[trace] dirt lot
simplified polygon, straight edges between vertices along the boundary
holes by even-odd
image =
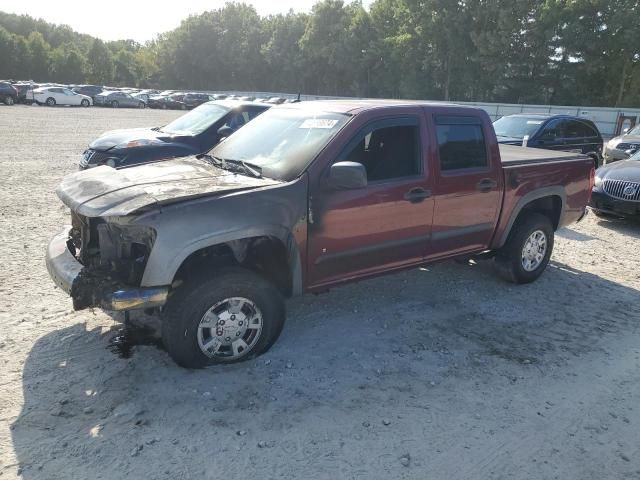
[[[69,219],[53,191],[62,176],[75,170],[80,154],[90,139],[106,129],[164,124],[179,112],[28,107],[0,107],[0,322],[0,478],[5,479],[233,479],[237,478],[338,479],[640,479],[640,223],[598,220],[591,215],[581,224],[559,232],[551,267],[536,284],[516,287],[498,280],[489,263],[476,265],[445,264],[352,285],[321,296],[307,296],[288,303],[288,322],[279,341],[268,354],[244,364],[197,371],[181,370],[156,346],[137,346],[126,360],[106,349],[118,326],[101,311],[72,312],[70,300],[50,282],[43,261],[45,244]]]

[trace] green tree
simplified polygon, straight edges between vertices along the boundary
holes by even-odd
[[[104,42],[98,39],[94,39],[92,45],[87,54],[87,67],[88,79],[91,83],[100,84],[106,84],[111,82],[113,78],[114,68],[114,64],[111,52],[107,47]]]
[[[28,53],[27,60],[29,76],[37,81],[48,81],[50,78],[49,72],[51,59],[50,58],[50,47],[40,32],[31,32],[28,37],[26,42]]]

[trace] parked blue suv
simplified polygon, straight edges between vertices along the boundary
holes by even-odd
[[[595,124],[591,120],[567,115],[516,114],[502,117],[493,124],[499,143],[514,145],[522,145],[527,136],[526,146],[536,148],[582,153],[592,157],[597,169],[602,163],[603,139]]]

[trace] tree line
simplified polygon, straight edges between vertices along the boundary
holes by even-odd
[[[640,106],[640,0],[375,0],[367,10],[359,1],[322,0],[308,13],[291,13],[261,17],[251,5],[228,2],[224,7],[187,18],[179,27],[142,45],[131,40],[106,42],[45,21],[0,12],[0,78],[32,79],[39,81],[204,90],[273,91],[325,95],[568,105]]]

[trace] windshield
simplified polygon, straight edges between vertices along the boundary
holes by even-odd
[[[640,136],[640,125],[638,125],[631,129],[627,132],[627,135],[631,135]]]
[[[223,159],[242,161],[260,168],[264,176],[289,181],[299,176],[328,142],[342,128],[349,118],[348,115],[341,114],[278,108],[269,110],[247,124],[212,150],[211,155]]]
[[[501,118],[493,123],[494,129],[497,136],[510,137],[521,139],[526,135],[531,136],[538,130],[545,120],[540,118],[517,116],[507,116]]]
[[[228,113],[230,110],[220,105],[210,104],[204,104],[195,109],[165,126],[161,128],[162,132],[173,134],[188,135],[197,135],[206,130]]]

